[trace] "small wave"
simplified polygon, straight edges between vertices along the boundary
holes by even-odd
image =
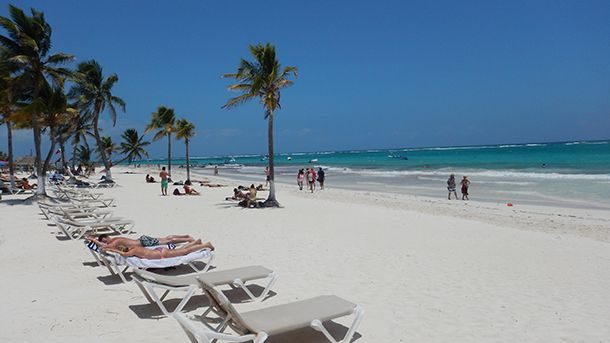
[[[543,146],[547,146],[547,144],[527,144],[524,146],[529,147],[534,147]]]
[[[595,142],[583,142],[582,144],[596,145],[605,144],[609,144],[609,142],[607,141],[599,141]]]
[[[570,146],[571,145],[578,145],[582,143],[583,142],[576,141],[574,142],[565,143],[564,145]]]
[[[458,171],[449,169],[429,171],[407,170],[387,170],[357,169],[332,167],[328,170],[343,173],[357,174],[369,176],[383,177],[426,176],[446,176],[450,173],[461,175],[467,175],[471,178],[476,177],[499,178],[532,179],[552,179],[575,180],[593,180],[610,181],[610,174],[572,174],[552,173],[524,172],[504,170],[492,171],[494,170],[464,171]]]

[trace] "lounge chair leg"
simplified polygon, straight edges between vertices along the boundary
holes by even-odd
[[[264,300],[273,285],[277,279],[279,275],[275,272],[273,272],[269,275],[270,279],[267,285],[260,295],[259,296],[255,296],[247,287],[243,281],[239,279],[234,280],[232,284],[232,286],[238,287],[243,289],[244,292],[249,296],[252,301]]]
[[[338,341],[334,339],[323,325],[321,321],[316,319],[311,322],[310,326],[317,331],[321,332],[331,343],[349,343],[351,340],[359,325],[361,320],[364,313],[363,309],[359,306],[355,306],[354,313],[355,317],[353,322],[348,331],[342,340]]]
[[[134,276],[133,279],[136,283],[146,298],[151,304],[156,303],[164,314],[167,316],[181,311],[191,298],[198,288],[193,285],[186,287],[180,287],[158,286],[145,280],[141,280],[138,276]],[[182,291],[187,292],[183,298],[173,311],[170,312],[163,303],[163,301],[170,291]],[[165,290],[165,291],[160,298],[154,288],[160,288]]]

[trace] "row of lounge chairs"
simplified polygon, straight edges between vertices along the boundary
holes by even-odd
[[[351,342],[363,315],[362,307],[334,295],[320,296],[308,299],[241,313],[219,288],[226,287],[243,291],[249,301],[262,301],[268,298],[272,288],[278,278],[278,274],[269,268],[257,265],[221,270],[210,270],[210,265],[215,256],[214,252],[206,249],[183,256],[154,260],[126,257],[104,250],[92,242],[87,242],[87,247],[99,266],[106,266],[112,275],[116,275],[124,282],[128,282],[127,271],[132,270],[131,278],[149,302],[158,306],[163,315],[175,318],[192,342],[207,343],[218,342],[265,342],[269,336],[285,333],[309,327],[320,332],[332,343]],[[80,189],[70,189],[63,186],[56,186],[55,193],[60,203],[40,203],[40,208],[44,216],[55,223],[69,239],[80,239],[86,234],[114,233],[131,234],[134,225],[133,221],[114,217],[110,209],[115,200],[102,199],[103,194],[95,193]],[[347,316],[353,316],[353,321],[342,339],[336,340],[323,323]],[[208,300],[205,311],[199,316],[193,317],[181,312],[197,293],[203,293]],[[147,269],[164,268],[188,264],[195,273],[177,276],[158,274]],[[171,294],[180,294],[179,303],[171,311],[166,305],[166,298]],[[253,282],[261,284],[262,290],[254,292],[248,286]],[[204,261],[204,268],[197,267],[196,261]]]

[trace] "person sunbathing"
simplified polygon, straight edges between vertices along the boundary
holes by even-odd
[[[88,236],[85,238],[93,242],[103,249],[116,248],[121,245],[128,247],[136,246],[145,247],[168,244],[190,243],[195,241],[195,239],[189,235],[171,235],[159,238],[143,235],[136,239],[132,239],[124,237],[111,237],[105,234],[102,234],[96,238],[93,236]]]
[[[183,187],[186,195],[200,195],[200,193],[191,187],[192,184],[190,180],[187,180],[184,184],[184,186]]]
[[[115,252],[125,257],[131,257],[133,256],[144,259],[159,259],[183,256],[190,254],[190,253],[205,249],[209,249],[213,251],[215,248],[210,241],[203,243],[200,239],[175,249],[169,249],[162,247],[157,247],[153,249],[149,249],[139,246],[131,246],[129,247],[122,245],[117,246],[117,248],[107,248],[104,250]]]
[[[245,193],[237,188],[234,188],[232,197],[227,197],[224,199],[229,200],[241,200],[246,198],[246,193]]]

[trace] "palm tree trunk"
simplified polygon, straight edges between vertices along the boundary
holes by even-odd
[[[45,176],[48,169],[55,150],[56,144],[56,140],[52,137],[55,137],[52,127],[50,132],[51,138],[51,145],[44,162],[43,167],[43,173]]]
[[[34,137],[35,149],[35,168],[37,176],[37,186],[36,195],[46,195],[46,175],[44,175],[43,168],[41,146],[41,130],[38,123],[38,116],[35,112],[32,115],[32,128]],[[33,98],[36,99],[36,97]]]
[[[94,129],[94,136],[96,140],[98,150],[103,163],[105,168],[106,177],[106,181],[112,181],[111,169],[110,171],[111,166],[105,152],[102,148],[103,146],[101,138],[98,127],[99,115],[99,108],[96,108],[96,114],[93,121]]]
[[[273,114],[274,113],[270,112],[267,119],[268,121],[268,156],[269,176],[269,180],[270,188],[269,195],[265,203],[265,207],[279,207],[279,203],[276,199],[275,193],[274,176],[274,155],[273,132]]]
[[[8,157],[9,175],[11,188],[15,188],[14,166],[13,144],[12,133],[12,125],[10,121],[6,120],[7,131],[8,145]]]
[[[186,151],[186,162],[187,176],[187,180],[190,180],[190,168],[189,155],[189,151],[188,146],[189,148],[189,143],[188,139],[185,139]]]
[[[168,133],[168,174],[170,178],[171,176],[171,133]]]

